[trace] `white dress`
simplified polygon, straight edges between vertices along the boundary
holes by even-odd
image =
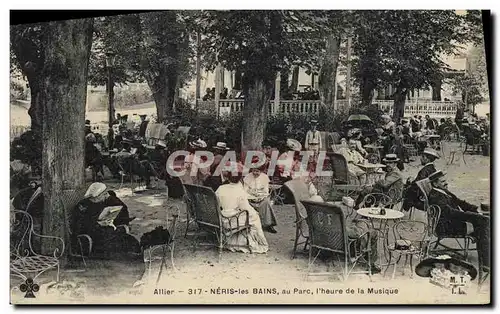
[[[269,247],[263,231],[259,214],[248,202],[248,196],[241,183],[231,183],[222,185],[217,189],[216,194],[219,200],[219,204],[222,208],[222,215],[226,217],[232,216],[242,210],[247,210],[249,214],[249,219],[250,229],[233,235],[227,240],[227,248],[233,252],[237,250],[247,253],[266,253]],[[233,228],[238,222],[240,226],[245,224],[246,217],[243,213],[236,222],[236,218],[231,219],[230,223]],[[223,225],[225,228],[229,227],[229,222],[227,219],[223,219]],[[247,240],[245,236],[248,236],[250,251],[245,247]]]

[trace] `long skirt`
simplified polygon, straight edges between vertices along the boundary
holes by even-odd
[[[263,231],[260,218],[258,212],[251,208],[248,209],[249,217],[248,215],[250,228],[246,230],[236,233],[226,238],[225,244],[225,248],[233,252],[238,251],[246,253],[265,253],[268,251],[269,247]],[[241,214],[238,218],[222,219],[223,227],[227,229],[233,229],[245,225],[246,219],[246,214]],[[239,212],[239,210],[222,210],[222,216],[227,217],[233,216]]]
[[[271,204],[270,199],[271,198],[267,197],[262,200],[263,201],[257,202],[258,201],[249,200],[250,205],[258,212],[260,217],[262,226],[265,227],[270,227],[275,226],[277,225],[276,218],[273,208]]]

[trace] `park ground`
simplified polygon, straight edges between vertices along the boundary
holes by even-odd
[[[150,274],[142,262],[87,261],[87,267],[80,265],[61,270],[61,283],[49,289],[50,281],[54,280],[55,273],[48,273],[41,279],[42,283],[36,298],[28,302],[80,303],[158,303],[162,304],[183,303],[339,303],[350,304],[373,303],[480,303],[489,303],[489,279],[478,294],[475,280],[466,295],[454,294],[449,291],[430,284],[427,279],[415,276],[410,279],[408,268],[403,275],[400,263],[395,279],[391,279],[392,266],[385,277],[379,274],[372,276],[372,281],[365,275],[352,275],[343,283],[335,275],[306,280],[304,276],[307,269],[307,254],[299,254],[294,260],[290,259],[295,233],[295,213],[292,205],[275,206],[278,221],[277,234],[266,234],[270,249],[267,254],[249,254],[224,252],[220,261],[215,247],[193,247],[193,236],[184,237],[186,222],[185,206],[179,199],[167,199],[161,190],[132,196],[130,188],[126,187],[116,191],[129,208],[131,215],[138,218],[131,223],[131,233],[137,237],[161,225],[166,225],[173,212],[171,205],[177,205],[180,209],[174,258],[177,270],[173,270],[169,258],[159,281],[155,284],[159,269],[159,261],[153,262]],[[490,157],[465,155],[466,164],[461,158],[449,166],[442,159],[437,162],[437,168],[446,171],[451,191],[469,202],[477,204],[490,202]],[[414,176],[419,168],[418,161],[407,166],[403,176]],[[14,287],[11,302],[18,303],[27,302],[22,293]],[[254,289],[276,288],[276,294],[254,294]],[[248,294],[225,294],[222,289],[235,289],[248,290]],[[333,271],[325,264],[317,261],[314,271]],[[477,255],[474,251],[470,257],[470,262],[477,265]],[[108,185],[116,190],[119,183],[109,181]],[[317,288],[330,289],[329,293],[321,293]],[[381,288],[381,293],[375,293]]]

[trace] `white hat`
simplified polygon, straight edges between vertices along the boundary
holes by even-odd
[[[217,142],[216,146],[213,146],[214,149],[229,150],[229,148],[228,148],[226,143],[224,142]]]
[[[204,141],[200,139],[197,139],[197,140],[190,143],[191,146],[199,148],[205,148],[207,147],[207,143]]]
[[[159,140],[157,144],[156,142],[156,146],[160,146],[164,148],[168,147],[167,146],[164,140]]]
[[[84,198],[95,198],[99,196],[106,191],[106,187],[107,188],[105,184],[100,182],[96,182],[92,184],[91,184],[86,192],[84,196]]]
[[[302,145],[297,140],[293,139],[287,139],[286,144],[288,148],[294,151],[301,151],[302,149]]]
[[[385,114],[380,117],[383,119],[391,119],[391,117],[389,115]]]
[[[440,158],[440,156],[437,151],[431,148],[425,148],[423,152],[423,154],[430,155],[430,156],[434,156],[436,158]]]
[[[400,159],[398,158],[396,154],[387,154],[383,160],[383,162],[388,163],[395,163],[400,161]]]

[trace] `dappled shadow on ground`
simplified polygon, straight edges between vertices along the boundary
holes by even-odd
[[[286,302],[297,303],[310,302],[383,303],[387,302],[406,303],[464,303],[473,302],[484,303],[488,301],[488,294],[484,293],[473,299],[474,292],[461,299],[443,290],[430,285],[426,279],[417,277],[410,280],[408,268],[404,275],[400,272],[403,262],[398,268],[395,280],[391,280],[392,267],[385,278],[380,274],[372,276],[371,282],[367,275],[352,275],[347,282],[342,283],[335,275],[306,280],[304,276],[307,270],[307,254],[299,254],[292,260],[291,255],[295,233],[295,212],[292,205],[275,206],[278,221],[277,234],[265,233],[270,247],[268,254],[254,254],[232,253],[225,250],[219,262],[217,249],[212,246],[193,246],[193,235],[184,238],[186,223],[186,208],[180,199],[168,199],[162,189],[141,193],[134,196],[126,184],[124,189],[120,193],[122,200],[129,206],[130,215],[137,218],[131,222],[130,231],[138,240],[143,233],[153,230],[157,226],[170,224],[174,204],[181,209],[177,227],[177,238],[174,258],[177,271],[173,270],[168,256],[167,265],[158,284],[155,284],[159,269],[159,261],[154,263],[149,276],[143,262],[135,263],[116,261],[91,261],[84,272],[72,272],[62,269],[62,279],[74,282],[82,282],[86,288],[85,302],[90,302],[91,298],[106,297],[113,298],[112,294],[125,293],[125,297],[115,298],[115,302],[183,303],[204,302],[246,302],[243,295],[235,295],[231,297],[211,294],[211,289],[224,288],[249,288],[251,295],[247,302]],[[437,162],[436,167],[447,172],[450,190],[460,197],[474,204],[490,201],[489,181],[490,165],[489,158],[481,156],[466,156],[467,165],[462,161],[447,166],[442,159]],[[313,290],[319,287],[345,289],[345,288],[366,289],[373,287],[384,289],[400,289],[397,295],[376,294],[363,296],[358,294],[344,295],[340,298],[317,293],[305,296],[300,294],[294,296],[258,295],[258,299],[252,298],[252,288],[273,288],[274,287],[295,289],[309,287]],[[421,166],[416,162],[407,166],[403,173],[404,177],[414,177]],[[311,270],[316,271],[332,271],[332,266],[319,260]],[[156,288],[177,290],[173,296],[159,296],[154,293]],[[187,289],[202,289],[201,295],[187,295]],[[106,181],[110,188],[117,189],[121,183],[114,181]],[[477,254],[472,252],[469,260],[477,266]],[[488,280],[483,291],[489,292]],[[475,291],[475,285],[470,289]]]

